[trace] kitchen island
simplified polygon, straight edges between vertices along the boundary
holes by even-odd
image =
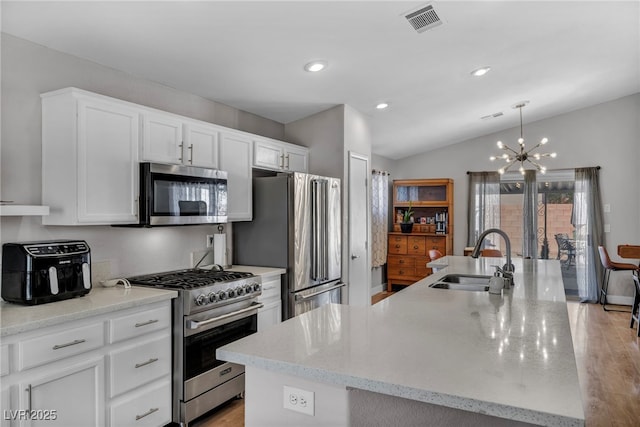
[[[504,259],[447,256],[428,264],[443,269],[371,307],[327,305],[287,321],[266,331],[232,343],[218,350],[219,358],[246,365],[246,425],[517,425],[584,426],[584,416],[560,267],[557,261],[515,259],[514,287],[500,295],[478,292],[437,289],[428,286],[449,273],[492,275],[493,265],[504,263]],[[283,385],[313,392],[314,416],[283,409],[283,400],[292,397],[283,393]]]

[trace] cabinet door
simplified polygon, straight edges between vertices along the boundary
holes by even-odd
[[[137,223],[138,174],[138,146],[140,131],[139,116],[138,112],[123,105],[101,101],[80,99],[78,103],[78,176],[77,188],[78,208],[78,222],[89,224]],[[60,152],[61,156],[70,154]]]
[[[269,303],[264,302],[264,307],[258,311],[258,332],[264,331],[270,327],[277,324],[281,322],[281,314],[282,308],[280,300],[276,300]]]
[[[219,157],[220,169],[228,172],[228,221],[250,221],[252,218],[252,190],[251,171],[252,143],[251,139],[243,135],[230,132],[221,132],[219,140]]]
[[[266,140],[255,140],[254,149],[253,166],[260,168],[265,168],[275,170],[283,170],[285,163],[283,148],[279,144]]]
[[[218,169],[218,135],[219,131],[217,127],[193,124],[185,124],[184,129],[184,155],[183,164]]]
[[[183,160],[184,148],[182,143],[183,127],[183,121],[169,115],[165,116],[159,114],[145,113],[143,120],[143,137],[142,152],[141,156],[143,161],[158,162],[172,164],[181,164]]]
[[[286,170],[296,172],[308,172],[308,150],[304,149],[300,149],[292,147],[286,147],[284,153],[285,164],[284,165]]]
[[[104,359],[101,357],[61,369],[52,369],[45,375],[22,382],[18,385],[19,409],[30,410],[33,417],[29,420],[23,420],[22,426],[103,426],[105,421],[104,400],[104,383],[103,379]]]

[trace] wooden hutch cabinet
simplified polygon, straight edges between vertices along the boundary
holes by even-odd
[[[453,251],[453,179],[422,179],[418,180],[393,180],[393,210],[394,220],[393,231],[388,235],[387,281],[387,290],[391,291],[393,285],[410,285],[430,274],[432,270],[425,266],[430,261],[429,250],[436,249],[444,255],[451,255]],[[404,213],[410,206],[413,211],[413,225],[411,233],[402,233],[400,225]]]

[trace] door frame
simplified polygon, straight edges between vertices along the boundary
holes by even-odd
[[[360,160],[365,162],[365,182],[367,206],[366,207],[365,226],[367,231],[367,235],[365,245],[365,252],[364,256],[366,264],[366,282],[368,285],[366,292],[368,296],[367,305],[370,305],[371,297],[371,253],[370,255],[371,229],[370,225],[371,217],[371,211],[370,206],[371,202],[370,187],[370,160],[368,156],[351,151],[348,151],[348,182],[346,190],[347,194],[347,204],[348,208],[347,219],[347,249],[344,255],[348,266],[347,277],[348,283],[347,294],[351,293],[350,289],[353,284],[351,281],[351,265],[352,261],[351,256],[352,252],[351,243],[351,221],[353,220],[352,209],[351,187],[352,171],[352,160]],[[347,300],[350,305],[351,301]]]

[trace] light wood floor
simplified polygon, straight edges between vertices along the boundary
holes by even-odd
[[[568,310],[586,421],[587,427],[640,427],[640,339],[636,335],[636,329],[629,328],[630,315],[628,313],[604,312],[600,305],[592,304],[581,304],[575,301],[568,301]],[[192,425],[195,427],[244,427],[244,405],[242,400],[234,400],[214,411],[211,415]],[[372,297],[372,305],[392,295],[392,293],[382,292]]]

